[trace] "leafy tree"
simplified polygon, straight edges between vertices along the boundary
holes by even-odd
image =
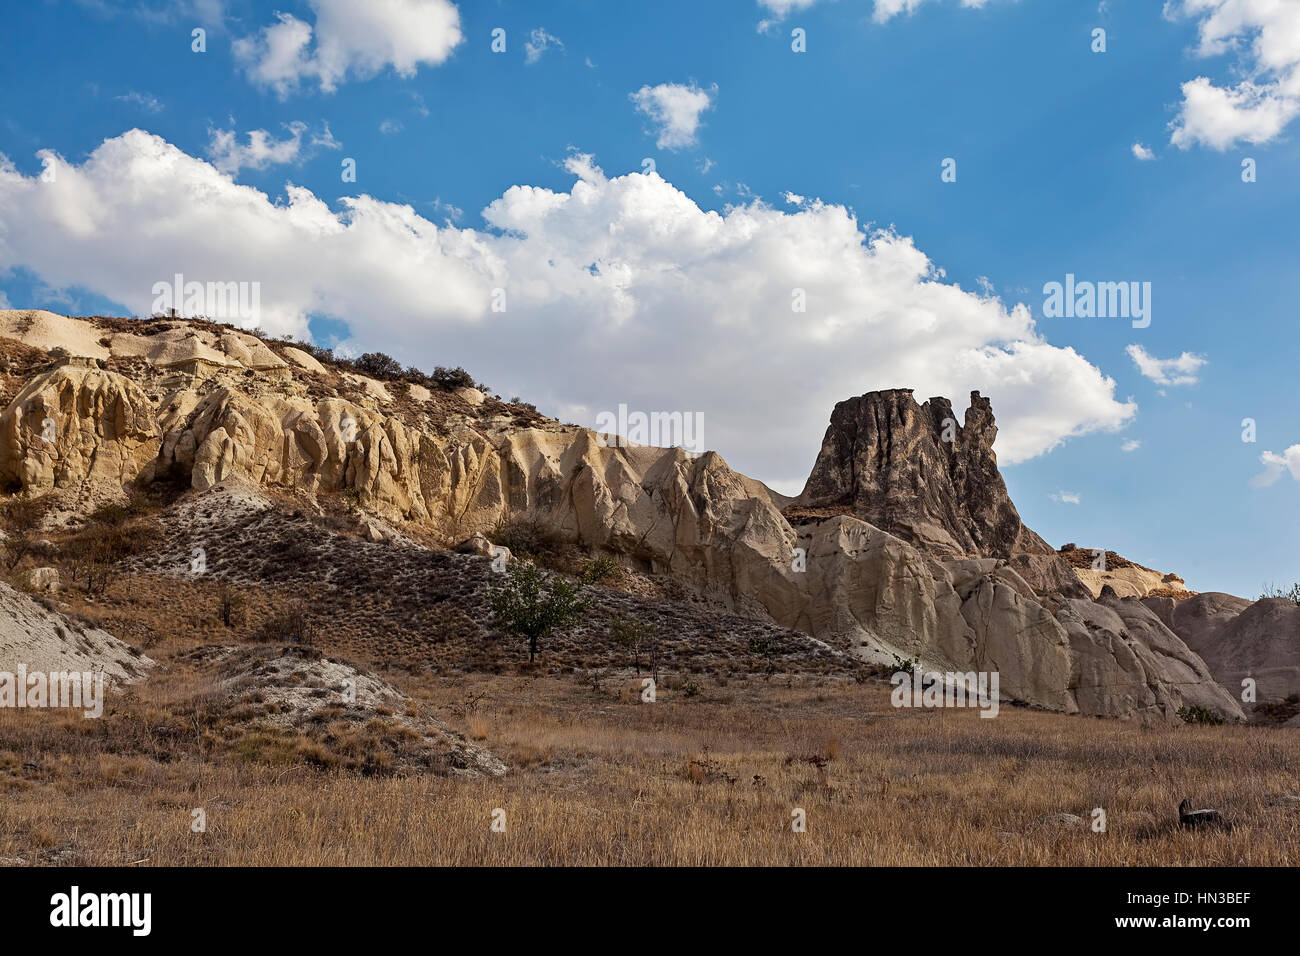
[[[517,561],[509,568],[504,585],[490,592],[489,603],[500,626],[505,630],[529,641],[530,664],[535,660],[538,643],[555,631],[567,628],[580,621],[590,602],[581,594],[581,586],[560,576],[549,576],[535,565]]]
[[[648,651],[657,670],[657,656],[658,634],[653,626],[625,616],[617,616],[611,620],[608,631],[609,639],[616,645],[632,653],[635,668],[639,676],[641,672],[640,657],[643,652]]]
[[[29,553],[36,549],[42,518],[42,509],[38,503],[29,499],[14,499],[4,508],[3,523],[7,533],[6,548],[8,555],[8,565],[11,570]]]

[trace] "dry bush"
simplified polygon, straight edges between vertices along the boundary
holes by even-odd
[[[267,643],[286,643],[312,647],[317,641],[318,631],[315,619],[303,601],[294,601],[280,609],[264,620],[253,636],[254,640]]]

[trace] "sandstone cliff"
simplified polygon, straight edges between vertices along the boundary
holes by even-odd
[[[918,406],[909,388],[873,392],[836,404],[816,464],[794,508],[846,511],[876,526],[904,538],[936,554],[1009,558],[1013,553],[1051,554],[1052,549],[1024,526],[1007,493],[992,447],[997,431],[990,402],[976,391],[971,394],[971,405],[959,422],[948,399],[935,397]]]
[[[1242,695],[1244,679],[1252,679],[1255,684],[1255,700],[1244,707],[1249,711],[1256,710],[1255,704],[1265,704],[1288,698],[1300,699],[1300,607],[1285,598],[1264,598],[1252,601],[1217,592],[1206,592],[1184,600],[1176,600],[1166,597],[1147,597],[1142,602],[1204,660],[1216,680],[1235,696]]]
[[[694,457],[678,449],[627,446],[466,389],[454,392],[380,382],[317,362],[298,349],[206,323],[179,321],[79,320],[43,313],[0,313],[0,332],[42,349],[66,349],[24,382],[5,381],[16,395],[0,416],[0,473],[23,495],[57,494],[69,509],[125,493],[133,483],[178,482],[198,496],[239,483],[315,501],[341,494],[378,519],[413,527],[449,545],[524,514],[593,552],[604,552],[643,572],[670,576],[707,603],[807,633],[866,660],[890,663],[904,657],[941,670],[998,670],[1008,700],[1074,713],[1170,720],[1185,702],[1200,703],[1235,718],[1242,712],[1195,656],[1153,613],[1096,605],[1068,565],[1020,520],[996,466],[992,406],[976,392],[960,426],[944,398],[917,405],[907,390],[871,393],[837,405],[805,493],[792,504],[734,470],[714,451]]]

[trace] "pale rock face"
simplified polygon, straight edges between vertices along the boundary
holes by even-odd
[[[1213,680],[1204,661],[1137,599],[1116,597],[1113,591],[1104,593],[1098,601],[1070,600],[1068,609],[1059,615],[1069,634],[1076,665],[1076,700],[1083,713],[1131,712],[1140,716],[1172,718],[1182,705],[1196,705],[1212,709],[1233,720],[1244,717],[1237,701]]]
[[[177,328],[159,333],[154,359],[185,362],[217,355],[228,367],[167,377],[154,403],[131,379],[84,364],[68,364],[32,380],[0,417],[0,475],[36,495],[68,481],[185,478],[196,493],[238,485],[291,488],[310,496],[346,492],[375,520],[413,523],[453,544],[490,531],[500,520],[525,514],[539,519],[586,549],[612,552],[642,571],[671,574],[701,596],[740,613],[794,627],[870,661],[919,658],[927,669],[999,672],[1002,696],[1053,710],[1168,721],[1183,702],[1203,703],[1231,716],[1241,713],[1193,653],[1150,610],[1092,603],[1069,567],[1020,521],[1006,494],[990,446],[996,430],[988,403],[976,395],[952,443],[942,438],[952,408],[940,398],[918,407],[908,392],[873,393],[838,406],[800,506],[827,509],[792,525],[781,510],[791,502],[731,469],[715,451],[694,456],[680,449],[611,447],[590,430],[550,423],[520,428],[509,420],[450,411],[437,423],[398,410],[381,385],[353,376],[356,393],[347,399],[312,394],[294,377],[304,364],[286,349],[291,365],[276,365],[243,335]],[[60,423],[52,443],[40,439],[45,416]],[[472,408],[483,393],[463,388],[456,393]],[[131,345],[146,346],[149,337],[131,335]]]
[[[120,488],[132,481],[153,457],[158,447],[158,435],[149,398],[129,378],[97,368],[93,360],[75,359],[30,380],[0,416],[0,476],[35,495],[88,482],[102,482]]]
[[[31,570],[28,575],[28,584],[33,590],[46,591],[57,591],[60,587],[60,575],[58,569],[53,567],[39,567]]]
[[[1239,699],[1245,678],[1254,679],[1257,704],[1300,693],[1300,607],[1283,598],[1263,598],[1252,601],[1217,592],[1206,592],[1179,602],[1168,598],[1146,598],[1142,602],[1203,659],[1215,678],[1229,694]]]
[[[1101,570],[1075,569],[1075,572],[1094,597],[1099,596],[1103,587],[1109,585],[1118,596],[1144,598],[1154,590],[1161,589],[1183,593],[1189,593],[1184,582],[1175,576],[1134,566]]]
[[[102,671],[109,682],[133,683],[142,678],[154,662],[103,630],[85,626],[56,611],[48,610],[30,597],[0,582],[0,671],[14,673],[20,665],[30,672]]]
[[[469,554],[474,554],[484,557],[490,557],[493,552],[493,546],[490,540],[484,535],[480,533],[476,533],[457,545],[455,550],[460,553]]]
[[[303,370],[320,374],[325,374],[325,367],[313,356],[299,349],[291,347],[285,347],[282,351],[286,358]]]

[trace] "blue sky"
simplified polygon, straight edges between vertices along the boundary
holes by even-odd
[[[376,1],[369,19],[331,1],[164,4],[43,0],[13,11],[0,41],[0,149],[11,165],[0,177],[0,292],[12,306],[72,313],[145,314],[153,281],[174,274],[262,282],[264,330],[305,334],[347,350],[383,349],[419,366],[463,365],[500,392],[582,425],[615,406],[704,411],[706,441],[738,469],[794,492],[812,464],[833,401],[885,386],[948,394],[960,410],[971,387],[993,398],[1005,477],[1025,521],[1052,543],[1102,547],[1185,577],[1192,588],[1255,595],[1263,583],[1298,580],[1300,405],[1296,402],[1300,125],[1300,20],[1261,0],[1059,2],[1055,0],[781,0],[696,3]],[[1082,280],[1151,282],[1151,325],[1134,329],[1127,318],[1046,318],[1042,287],[1070,273]],[[55,181],[41,191],[42,150],[54,151]],[[275,42],[304,39],[296,58],[275,58]],[[511,296],[504,316],[486,305],[496,287]],[[792,288],[807,292],[807,312],[790,311]],[[956,159],[956,182],[940,181],[943,159]],[[191,51],[193,28],[206,29],[206,52]],[[1242,442],[1242,419],[1255,419],[1257,442]],[[793,29],[806,31],[806,53],[790,49]],[[1256,182],[1242,182],[1242,159],[1255,160]],[[1106,52],[1092,51],[1095,28],[1106,30]],[[505,30],[505,53],[491,50],[495,28]],[[1130,347],[1155,360],[1143,375]],[[357,181],[339,176],[350,158]]]

